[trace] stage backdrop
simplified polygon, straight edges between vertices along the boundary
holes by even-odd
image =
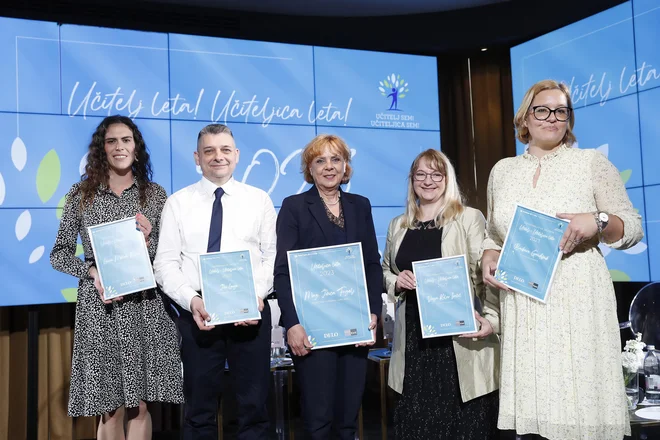
[[[308,189],[300,172],[300,151],[317,133],[334,133],[344,138],[351,148],[355,175],[345,190],[364,195],[371,200],[381,254],[389,220],[403,211],[407,171],[412,159],[423,149],[440,147],[438,92],[436,58],[430,57],[171,34],[132,31],[0,18],[0,202],[0,277],[3,285],[0,306],[75,301],[77,279],[52,270],[48,256],[55,239],[65,195],[72,184],[79,180],[86,163],[85,154],[93,131],[104,116],[115,114],[130,115],[140,127],[152,157],[155,181],[165,187],[169,194],[200,179],[193,158],[198,130],[210,122],[227,123],[233,130],[241,155],[235,178],[268,191],[277,208],[285,197]]]
[[[633,205],[643,217],[645,237],[637,246],[624,251],[617,251],[600,245],[614,281],[660,281],[660,129],[657,121],[660,108],[660,0],[633,0],[518,46],[511,49],[514,104],[518,107],[526,90],[538,80],[549,78],[559,80],[570,86],[576,118],[575,134],[578,140],[577,148],[596,148],[608,157],[619,170]],[[518,154],[524,152],[524,145],[517,143]]]

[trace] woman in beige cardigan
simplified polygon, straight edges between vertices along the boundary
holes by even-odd
[[[397,304],[396,311],[394,344],[389,373],[389,386],[401,394],[395,409],[395,438],[400,439],[463,439],[468,440],[496,438],[499,372],[499,309],[498,298],[483,285],[478,265],[480,257],[479,253],[484,237],[485,221],[481,212],[463,205],[452,165],[443,153],[430,149],[420,154],[414,161],[410,169],[406,212],[390,221],[383,261],[384,284],[389,297]],[[479,332],[459,336],[422,339],[420,328],[412,262],[456,255],[466,256],[475,297],[476,316],[479,327]]]

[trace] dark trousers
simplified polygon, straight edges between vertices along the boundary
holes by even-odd
[[[362,400],[366,379],[368,348],[349,346],[315,350],[306,356],[302,357],[294,356],[294,363],[301,390],[301,401],[303,422],[307,435],[314,440],[338,439],[345,440],[354,440],[357,426],[357,419]]]
[[[245,327],[232,324],[219,326],[210,331],[200,331],[190,313],[179,309],[178,327],[182,337],[181,357],[183,364],[185,408],[183,434],[184,440],[218,440],[217,418],[218,402],[222,389],[226,361],[228,362],[230,375],[236,394],[238,421],[237,440],[254,440],[271,438],[267,405],[270,379],[271,314],[268,302],[264,300],[264,309],[261,314],[262,318],[258,325]]]

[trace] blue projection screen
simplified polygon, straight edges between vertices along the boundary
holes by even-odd
[[[344,138],[351,148],[355,173],[346,190],[364,195],[371,200],[381,254],[389,220],[403,211],[408,167],[420,150],[440,147],[439,114],[436,58],[430,57],[171,34],[132,31],[0,18],[0,146],[0,238],[2,242],[0,276],[3,282],[0,306],[75,301],[77,279],[53,270],[48,262],[66,192],[80,177],[86,163],[85,153],[94,130],[103,117],[113,114],[130,115],[141,129],[153,160],[154,179],[170,193],[201,179],[193,159],[198,130],[210,122],[226,123],[233,129],[241,155],[235,178],[268,191],[277,208],[285,197],[308,189],[300,172],[300,151],[317,133],[334,133]]]
[[[552,78],[570,85],[576,120],[575,133],[578,140],[577,148],[596,148],[606,155],[619,170],[633,205],[643,217],[645,236],[642,242],[629,250],[617,251],[600,245],[614,281],[660,281],[660,173],[657,168],[660,161],[660,126],[656,121],[660,108],[660,5],[657,0],[633,0],[513,48],[511,53],[514,105],[518,108],[527,89],[541,79]],[[523,153],[525,146],[518,142],[517,151]]]

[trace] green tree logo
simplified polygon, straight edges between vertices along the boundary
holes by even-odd
[[[402,111],[398,107],[398,100],[406,97],[406,93],[409,92],[408,83],[398,75],[393,73],[380,82],[378,88],[381,93],[381,95],[391,99],[391,103],[388,110],[395,111]]]

